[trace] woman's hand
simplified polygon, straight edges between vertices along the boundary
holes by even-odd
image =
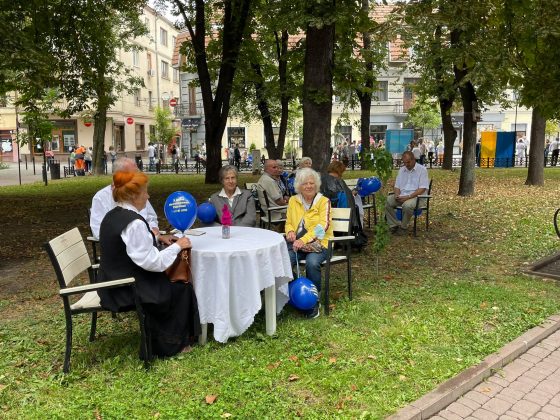
[[[289,242],[294,242],[296,239],[296,235],[294,231],[291,231],[286,234],[286,240]]]
[[[183,237],[178,239],[174,242],[177,244],[182,248],[180,249],[187,249],[192,247],[192,245],[190,239],[186,237]]]
[[[292,246],[293,250],[297,252],[300,249],[305,245],[305,243],[299,239],[298,239],[294,241]]]

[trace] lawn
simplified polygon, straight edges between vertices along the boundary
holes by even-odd
[[[559,241],[552,226],[552,215],[559,204],[560,170],[546,169],[546,186],[539,188],[525,186],[526,169],[477,170],[476,196],[467,199],[456,195],[459,172],[429,171],[434,181],[430,232],[420,228],[418,237],[394,237],[378,262],[370,246],[354,257],[354,300],[348,301],[345,289],[344,268],[335,269],[331,315],[308,321],[288,307],[279,317],[276,337],[264,335],[264,313],[259,314],[254,325],[242,336],[223,345],[212,341],[188,354],[157,362],[146,372],[137,357],[138,329],[133,315],[114,320],[104,314],[98,324],[99,339],[92,343],[87,341],[89,318],[84,316],[76,324],[70,375],[61,374],[64,348],[64,318],[54,273],[41,244],[75,225],[87,235],[86,210],[95,191],[110,181],[108,177],[69,179],[42,185],[0,188],[1,239],[0,253],[0,418],[289,418],[383,418],[480,360],[560,309],[560,296],[557,283],[519,274],[524,265],[558,250]],[[203,200],[218,187],[204,185],[202,176],[161,175],[150,177],[151,202],[159,213],[168,194],[180,188]],[[242,176],[241,183],[257,180],[252,176]],[[160,227],[168,226],[160,213]],[[352,178],[366,173],[349,173]]]

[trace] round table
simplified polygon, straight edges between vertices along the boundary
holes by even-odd
[[[220,342],[226,342],[229,337],[238,336],[245,332],[254,321],[254,317],[262,307],[260,291],[265,289],[266,330],[269,335],[274,334],[276,329],[276,315],[288,301],[288,282],[293,278],[289,256],[284,237],[276,232],[257,228],[232,226],[230,239],[222,239],[220,226],[196,229],[206,234],[198,236],[187,235],[192,243],[191,269],[193,276],[193,283],[197,298],[201,324],[214,323],[214,338]]]

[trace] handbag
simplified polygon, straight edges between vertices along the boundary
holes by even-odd
[[[316,237],[314,240],[310,242],[305,244],[301,249],[300,247],[300,251],[308,253],[318,252],[322,252],[323,248],[321,243]],[[300,239],[302,237],[307,233],[307,229],[304,227],[302,227],[302,230],[296,235],[296,239]]]
[[[166,275],[167,275],[171,282],[177,282],[190,283],[192,275],[190,266],[191,254],[191,250],[189,247],[188,249],[184,249],[178,253],[176,258],[172,265],[165,270]]]

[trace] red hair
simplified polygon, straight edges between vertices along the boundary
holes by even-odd
[[[136,172],[116,171],[113,176],[113,199],[117,202],[130,202],[141,193],[142,189],[148,184],[148,177],[142,172]]]

